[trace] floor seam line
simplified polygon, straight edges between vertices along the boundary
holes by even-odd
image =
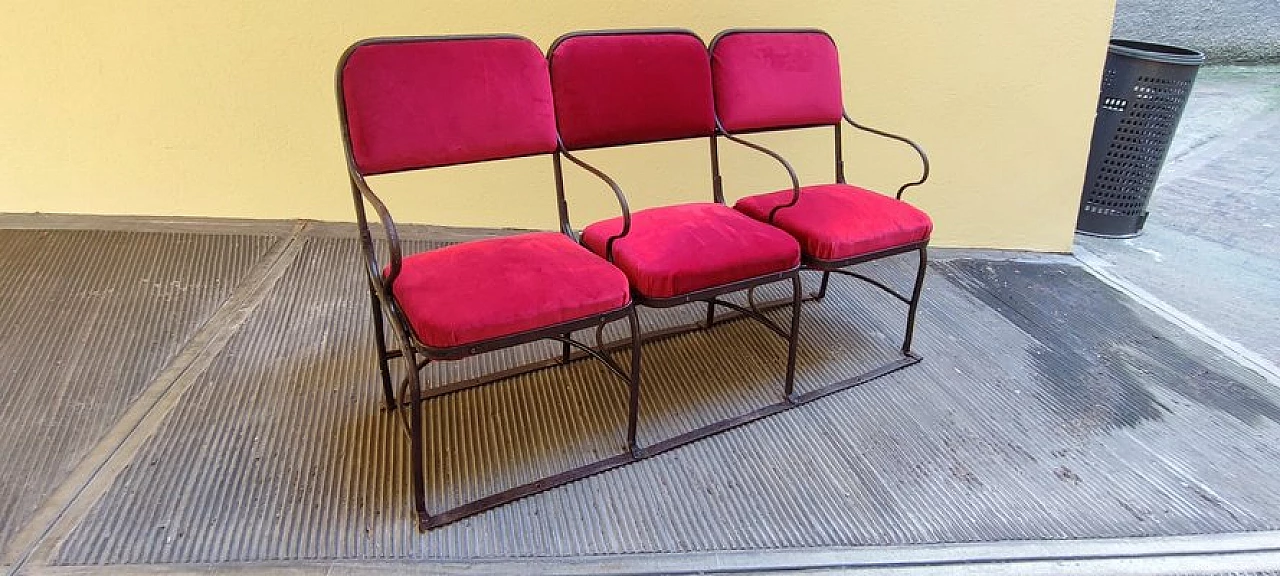
[[[149,382],[125,413],[116,420],[116,426],[104,433],[68,477],[45,500],[33,517],[6,545],[5,559],[13,561],[6,569],[5,576],[12,576],[30,564],[47,565],[52,551],[49,539],[77,524],[107,490],[123,468],[131,463],[138,450],[164,421],[175,404],[245,323],[297,258],[308,237],[303,234],[309,224],[299,221],[246,275],[244,282],[233,291],[173,356],[166,367]]]
[[[1280,367],[1241,344],[1223,335],[1131,282],[1106,270],[1110,263],[1082,246],[1076,245],[1074,255],[1084,269],[1100,281],[1125,295],[1135,302],[1212,347],[1237,364],[1256,373],[1271,385],[1280,386]]]
[[[442,559],[423,562],[406,560],[366,561],[257,562],[218,566],[219,574],[250,574],[283,569],[292,574],[360,574],[385,572],[454,575],[479,573],[544,575],[597,574],[644,576],[659,574],[707,574],[784,573],[835,570],[967,569],[979,572],[992,569],[1043,566],[1061,568],[1064,562],[1089,563],[1103,567],[1125,562],[1167,560],[1211,562],[1235,556],[1266,555],[1270,564],[1280,568],[1280,547],[1275,544],[1276,531],[1261,531],[1158,537],[1127,537],[1084,540],[1031,540],[982,543],[947,543],[878,547],[867,547],[721,551],[717,552],[638,554],[629,558],[604,555],[492,559]],[[85,574],[97,570],[109,574],[207,573],[208,564],[137,564],[102,566],[45,567],[48,574]]]

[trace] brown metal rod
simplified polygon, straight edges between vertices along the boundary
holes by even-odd
[[[721,420],[655,443],[540,479],[461,505],[435,515],[428,515],[420,526],[424,530],[442,526],[505,504],[606,471],[655,456],[691,443],[797,407],[812,401],[868,382],[919,362],[921,358],[913,353],[851,378],[795,396],[790,402],[786,401],[766,405],[745,414]],[[633,367],[637,367],[639,361],[633,360]]]

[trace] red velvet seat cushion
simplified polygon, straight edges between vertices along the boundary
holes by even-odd
[[[756,221],[720,204],[698,203],[645,209],[632,214],[632,226],[628,235],[614,243],[614,263],[625,272],[637,293],[649,298],[668,298],[767,274],[789,270],[799,265],[800,251],[797,242],[783,231]],[[583,244],[598,254],[605,255],[607,240],[622,229],[622,218],[616,218],[589,225],[582,235]]]
[[[355,47],[342,65],[341,84],[352,154],[360,173],[372,174],[553,152],[557,145],[554,113],[546,60],[535,43],[520,37],[427,39],[369,43]]]
[[[933,226],[928,215],[907,203],[858,187],[842,184],[830,184],[802,187],[799,201],[796,205],[779,210],[773,224],[798,239],[807,256],[820,260],[832,261],[841,260],[926,240],[930,237]],[[734,208],[763,222],[774,207],[788,203],[793,196],[792,189],[742,198]]]
[[[630,301],[628,281],[621,271],[559,232],[527,234],[468,242],[409,256],[403,260],[401,273],[393,284],[393,292],[420,341],[430,347],[443,348],[465,345],[585,318],[625,307]]]
[[[549,55],[551,78],[560,135],[567,148],[574,149],[712,135],[715,128],[709,57],[702,40],[688,32],[654,32],[650,33],[592,34],[569,36],[557,42]]]
[[[843,111],[840,72],[836,47],[830,37],[819,31],[730,32],[717,39],[711,49],[712,67],[717,113],[725,129],[731,132],[760,129],[832,124],[840,122]]]

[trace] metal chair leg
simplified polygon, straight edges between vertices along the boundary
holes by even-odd
[[[422,414],[422,393],[417,362],[417,353],[413,349],[406,334],[399,330],[403,345],[408,352],[403,356],[406,360],[409,395],[409,424],[411,479],[415,510],[417,514],[419,531],[425,531],[429,528],[430,516],[426,506],[425,491],[424,444]]]
[[[927,266],[927,246],[922,246],[919,250],[919,261],[917,275],[912,295],[909,306],[905,335],[902,347],[902,351],[905,356],[911,354],[911,347],[913,336],[916,316],[921,295]]]
[[[715,303],[711,301],[707,301],[706,327],[709,328],[713,327],[715,318]]]
[[[629,315],[631,342],[631,355],[630,394],[628,408],[628,421],[627,446],[630,453],[635,457],[641,457],[641,453],[637,445],[637,429],[640,395],[641,369],[641,339],[639,322],[637,313],[633,307]]]
[[[408,404],[409,414],[408,431],[410,438],[410,457],[412,490],[415,508],[418,518],[418,527],[421,532],[429,529],[431,517],[426,507],[425,492],[424,444],[422,414],[422,391],[417,354],[407,330],[399,322],[393,322],[393,327],[404,352],[402,356],[406,363],[406,379],[408,391]],[[423,367],[430,363],[429,358]]]
[[[824,271],[821,280],[820,286],[818,291],[814,298],[816,300],[820,300],[824,298],[826,294],[831,273],[830,271]]]
[[[384,394],[385,406],[388,411],[395,409],[396,405],[395,395],[388,363],[388,357],[385,336],[384,316],[382,306],[375,290],[370,285],[370,292],[376,344],[380,373]]]
[[[571,357],[571,345],[567,342],[562,342],[561,364],[566,364],[570,361]],[[564,334],[564,336],[566,339],[570,338],[572,334],[568,333]]]
[[[795,369],[799,336],[800,318],[803,298],[802,283],[798,271],[792,275],[793,290],[792,319],[788,345],[788,353],[787,368],[785,380],[785,396],[789,402],[793,401]]]

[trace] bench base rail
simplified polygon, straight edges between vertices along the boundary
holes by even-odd
[[[904,343],[902,356],[852,377],[804,393],[794,393],[789,387],[781,400],[746,413],[709,424],[648,446],[639,446],[588,464],[539,479],[434,514],[427,512],[425,501],[416,502],[420,530],[430,530],[523,498],[591,476],[652,457],[683,446],[874,380],[920,362],[923,358],[910,350],[910,335],[921,290],[925,260],[924,246],[915,246],[897,253],[919,250],[921,262],[912,298],[908,299],[857,273],[831,268],[808,265],[803,269],[824,273],[820,291],[803,296],[802,301],[820,301],[825,295],[829,274],[838,273],[868,281],[910,305],[907,339]],[[567,350],[563,355],[456,382],[420,391],[419,402],[452,394],[483,385],[587,358],[605,356],[632,348],[633,340],[629,337],[601,343],[601,330],[596,330],[596,348],[589,351],[582,345],[574,344],[580,350]],[[709,307],[718,306],[729,309],[714,316],[714,323],[730,322],[750,318],[761,321],[771,330],[785,336],[785,331],[762,317],[765,312],[795,305],[791,297],[756,303],[752,291],[747,307],[725,305],[724,301],[717,299],[707,301]],[[641,339],[646,343],[708,328],[709,324],[695,323],[644,333]],[[411,399],[394,405],[401,413],[410,412]],[[407,374],[401,386],[409,383]]]

